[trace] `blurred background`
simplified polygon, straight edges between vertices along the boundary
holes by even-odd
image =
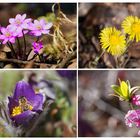
[[[121,24],[124,19],[125,18],[130,15],[140,17],[140,4],[138,3],[80,3],[79,6],[79,67],[82,68],[90,68],[94,67],[101,68],[111,68],[115,67],[115,62],[113,58],[110,54],[106,53],[100,59],[98,64],[96,65],[93,63],[96,57],[100,55],[102,51],[101,46],[99,42],[99,34],[101,30],[105,27],[115,26],[117,29],[121,29]],[[121,58],[121,62],[127,60],[124,66],[122,67],[131,68],[135,68],[140,67],[140,44],[139,42],[137,43],[132,43],[133,47],[129,48],[128,52],[129,53],[124,55],[124,58]]]
[[[22,14],[26,13],[27,15],[27,17],[34,18],[32,19],[37,18],[38,18],[38,17],[46,15],[47,13],[51,13],[52,11],[52,6],[55,4],[53,3],[1,3],[0,8],[1,24],[3,26],[7,26],[5,25],[9,24],[9,18],[13,18],[14,17],[18,14]],[[76,4],[74,3],[60,3],[61,8],[63,12],[69,16],[71,15],[75,15],[76,13]]]
[[[9,70],[5,71],[0,71],[0,137],[11,137],[16,136],[16,133],[12,133],[17,131],[21,133],[20,134],[19,136],[26,137],[26,136],[31,137],[75,137],[76,135],[76,81],[76,71],[72,70],[71,71],[67,70],[56,70],[58,71],[52,70],[41,70],[43,71],[37,70],[19,70],[21,71],[16,70],[12,71]],[[40,89],[43,92],[41,93],[46,95],[46,100],[47,102],[51,101],[52,103],[48,109],[47,112],[44,112],[45,115],[40,118],[39,121],[36,126],[31,127],[29,130],[27,127],[25,133],[21,128],[21,131],[18,127],[16,131],[13,130],[16,128],[12,128],[9,132],[9,126],[5,125],[2,124],[1,119],[2,115],[3,115],[1,110],[2,106],[2,102],[6,103],[8,100],[8,96],[13,95],[14,90],[17,82],[24,79],[33,87],[35,91]]]
[[[90,71],[82,70],[84,71],[79,71],[79,83],[78,100],[79,98],[78,105],[78,135],[82,137],[89,137],[93,136],[98,137],[129,137],[138,136],[137,133],[139,129],[135,127],[129,128],[125,125],[124,115],[128,112],[129,108],[129,106],[127,102],[123,102],[121,101],[116,97],[110,95],[110,94],[114,94],[113,91],[110,86],[116,84],[118,85],[118,78],[122,80],[129,80],[132,87],[135,86],[139,86],[140,84],[140,77],[139,79],[140,71],[138,70],[134,70],[136,71],[130,70],[94,70]],[[136,93],[140,94],[139,92]]]

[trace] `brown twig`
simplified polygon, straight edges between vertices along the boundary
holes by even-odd
[[[26,65],[30,63],[32,61],[24,61],[16,59],[0,59],[0,62],[6,62],[13,63]],[[45,63],[34,62],[34,66],[36,66],[41,67],[39,66],[43,64],[44,66],[45,64]],[[51,66],[47,64],[46,63],[46,68]]]
[[[60,64],[57,64],[59,65],[55,68],[61,68],[65,67],[66,64],[71,60],[76,57],[76,52],[75,51],[71,53],[66,56],[66,58],[63,58],[63,59]]]

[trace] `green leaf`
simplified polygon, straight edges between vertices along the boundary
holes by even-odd
[[[115,85],[111,85],[111,87],[114,91],[114,92],[120,96],[122,96],[122,94],[119,86]]]

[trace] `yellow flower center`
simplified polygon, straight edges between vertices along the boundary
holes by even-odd
[[[42,27],[38,25],[38,26],[36,27],[39,31]]]
[[[18,107],[14,107],[12,111],[12,114],[10,115],[14,116],[18,115],[22,113],[21,108],[20,106],[16,106]]]
[[[6,35],[6,37],[10,37],[10,33],[8,32],[4,35]]]
[[[110,44],[114,46],[118,44],[119,42],[119,37],[114,35],[113,34],[110,38]]]
[[[17,26],[18,25],[22,24],[21,23],[21,22],[18,18],[16,21]]]
[[[140,33],[140,23],[134,23],[132,26],[132,32],[136,33]]]
[[[33,107],[30,103],[29,104],[27,100],[23,95],[23,97],[19,99],[19,106],[16,106],[13,108],[11,116],[13,117],[22,113],[26,111],[34,109],[33,108]]]

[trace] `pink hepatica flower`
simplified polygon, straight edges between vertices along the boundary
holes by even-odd
[[[12,27],[10,28],[15,28],[15,32],[16,32],[18,37],[22,37],[23,35],[22,36],[22,32],[24,29],[28,29],[29,28],[29,24],[31,21],[31,19],[30,18],[26,19],[26,14],[20,15],[19,13],[18,16],[17,14],[15,18],[10,18],[9,21],[10,25],[8,25]],[[28,33],[26,32],[28,31],[24,31],[24,34]]]
[[[44,19],[40,19],[42,20],[37,21],[39,20],[34,20],[34,23],[30,23],[30,28],[29,29],[31,30],[31,34],[35,35],[36,36],[41,36],[43,34],[48,34],[50,31],[51,26],[52,28],[52,23],[46,23]]]
[[[9,42],[14,43],[15,43],[15,40],[14,29],[11,29],[10,26],[5,27],[7,28],[2,27],[1,30],[2,35],[1,33],[0,35],[0,39],[4,41],[1,43],[6,44],[9,40]]]
[[[32,44],[34,49],[34,53],[38,54],[40,50],[41,48],[42,50],[43,46],[42,42],[33,42]]]
[[[129,110],[125,117],[125,122],[127,126],[132,127],[133,123],[136,127],[140,128],[140,110]],[[138,135],[140,135],[140,131],[139,130]]]
[[[132,101],[132,104],[139,106],[140,106],[140,95],[133,95],[132,98],[131,103]]]
[[[20,15],[19,13],[18,16],[17,14],[15,18],[10,18],[9,21],[10,25],[15,27],[19,29],[19,30],[28,29],[29,25],[29,24],[31,21],[31,19],[30,18],[26,19],[26,14]]]

